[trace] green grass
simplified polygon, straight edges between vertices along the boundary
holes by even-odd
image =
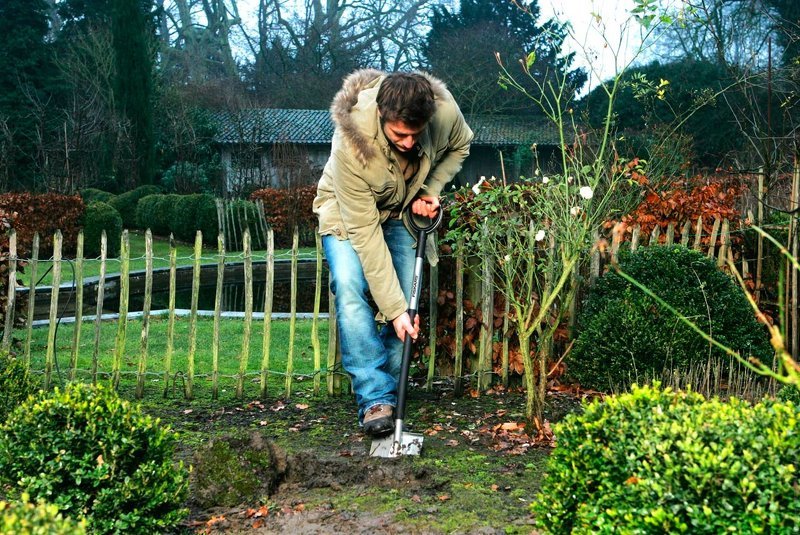
[[[130,271],[146,270],[145,245],[144,232],[130,232]],[[153,237],[153,269],[169,267],[169,256],[170,250],[169,239]],[[176,247],[176,258],[178,267],[192,265],[194,261],[194,248],[192,244],[177,242]],[[37,285],[50,285],[52,281],[52,260],[39,260],[37,270]],[[98,258],[84,259],[83,268],[83,278],[100,276],[100,262]],[[217,248],[204,246],[202,252],[202,264],[216,264],[219,258]],[[72,281],[74,262],[62,262],[61,282],[63,283]],[[108,258],[106,264],[106,274],[119,273],[121,262],[119,258]],[[316,253],[314,247],[300,247],[299,252],[300,258],[315,258]],[[244,260],[243,252],[238,251],[226,253],[226,262],[235,262]],[[291,249],[275,249],[275,259],[289,259],[291,255]],[[28,266],[18,277],[23,286],[28,286],[30,282],[30,270]],[[261,261],[266,260],[266,250],[255,250],[253,254],[253,261]],[[40,258],[51,258],[52,251],[39,251]]]
[[[220,321],[219,368],[221,391],[232,392],[236,383],[242,347],[244,323],[241,318]],[[151,393],[162,393],[164,389],[164,375],[167,344],[167,316],[151,318],[148,336],[147,367],[147,390]],[[197,327],[197,342],[195,358],[195,396],[210,395],[213,352],[213,318],[199,317]],[[284,388],[290,333],[289,320],[272,320],[271,325],[269,389],[274,392]],[[297,320],[295,333],[293,363],[295,382],[311,383],[314,372],[314,355],[311,336],[312,320]],[[139,360],[142,353],[141,343],[142,323],[140,319],[129,319],[126,329],[125,347],[121,364],[121,383],[135,384]],[[174,349],[171,368],[171,380],[179,383],[184,380],[188,370],[189,338],[190,321],[188,317],[176,318]],[[262,356],[263,321],[253,320],[245,390],[248,395],[258,396]],[[117,321],[103,321],[101,327],[97,369],[101,377],[107,377],[112,371],[118,325]],[[56,347],[57,372],[53,379],[54,385],[66,380],[71,355],[74,324],[61,324],[57,330]],[[84,322],[81,327],[81,335],[77,361],[77,378],[90,381],[95,340],[94,323]],[[31,369],[40,374],[45,368],[48,328],[33,329],[31,348]],[[324,385],[327,356],[328,321],[320,320],[318,325],[321,353],[322,381]],[[18,329],[14,337],[24,341],[27,333]]]

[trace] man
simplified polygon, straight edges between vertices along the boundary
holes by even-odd
[[[351,378],[359,409],[359,420],[367,434],[380,437],[393,431],[398,379],[404,336],[418,337],[419,318],[412,324],[407,311],[414,266],[415,239],[403,224],[402,213],[409,204],[416,215],[433,217],[439,209],[439,193],[460,169],[473,135],[453,98],[442,82],[428,75],[413,73],[385,73],[368,69],[357,71],[347,77],[332,103],[331,112],[335,127],[331,153],[319,182],[314,207],[331,276],[331,289],[335,297],[342,363]],[[388,321],[379,332],[368,298],[368,290],[377,305],[380,317]]]

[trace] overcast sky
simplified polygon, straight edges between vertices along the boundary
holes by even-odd
[[[608,79],[632,61],[638,59],[635,55],[641,44],[640,29],[638,24],[631,20],[630,11],[633,7],[633,0],[540,0],[542,21],[555,17],[562,21],[569,21],[572,26],[572,34],[565,46],[576,53],[576,64],[587,69],[590,76],[590,85],[594,85],[600,80]]]

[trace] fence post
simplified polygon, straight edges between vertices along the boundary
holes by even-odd
[[[271,327],[271,320],[273,304],[274,280],[274,232],[270,226],[267,233],[267,254],[265,270],[266,272],[266,280],[264,310],[263,326],[262,349],[261,375],[260,382],[260,395],[262,399],[267,397],[267,383],[270,361]]]
[[[83,266],[84,234],[81,229],[77,237],[75,268],[75,283],[74,285],[76,298],[75,303],[75,317],[69,371],[69,380],[74,382],[76,375],[77,362],[81,336],[83,307]]]
[[[315,274],[315,294],[313,314],[311,339],[314,357],[314,385],[313,389],[315,394],[319,393],[321,380],[320,376],[321,372],[321,347],[318,327],[322,288],[322,265],[323,267],[321,240],[319,233],[315,232],[316,271]]]
[[[695,228],[695,236],[692,249],[694,250],[701,251],[701,245],[702,235],[704,231],[702,216],[698,216]]]
[[[717,218],[715,218],[709,243],[709,247],[707,253],[708,258],[713,259],[715,255],[716,245],[717,240],[720,227],[720,220]]]
[[[454,395],[459,396],[463,395],[463,316],[464,312],[463,305],[463,293],[464,289],[463,272],[464,266],[463,243],[463,238],[459,238],[457,243],[455,277],[456,275],[455,288],[456,309],[455,326],[454,370],[455,379],[454,382]]]
[[[61,276],[61,269],[62,247],[63,237],[61,231],[57,230],[54,235],[53,246],[53,269],[51,291],[51,301],[49,317],[49,322],[48,339],[46,352],[45,375],[44,390],[46,391],[50,389],[52,373],[54,364],[55,354],[58,301]],[[14,243],[13,257],[16,258],[16,240],[13,233]]]
[[[244,379],[249,359],[250,347],[250,341],[252,329],[253,305],[253,276],[252,253],[252,237],[249,228],[245,229],[243,244],[244,248],[244,272],[245,294],[245,310],[242,341],[242,347],[239,365],[239,370],[236,393],[237,400],[243,398]]]
[[[218,399],[219,364],[220,332],[221,311],[223,298],[224,280],[225,239],[222,234],[218,234],[218,251],[217,272],[215,296],[212,349],[212,399]]]
[[[12,228],[9,237],[9,255],[8,262],[9,264],[7,294],[7,301],[5,323],[2,344],[3,351],[7,352],[10,348],[12,339],[12,333],[14,322],[14,314],[16,298],[16,293],[17,253],[17,243],[16,230]]]
[[[658,245],[661,231],[660,227],[657,223],[653,229],[650,236],[649,245],[650,246]]]
[[[172,361],[174,350],[175,324],[176,316],[175,310],[176,302],[176,281],[177,259],[177,249],[173,234],[170,232],[169,241],[170,245],[169,254],[169,302],[168,306],[169,310],[169,314],[167,330],[167,342],[164,365],[164,387],[163,396],[167,398],[169,390],[169,380],[171,375]]]
[[[688,247],[689,238],[689,234],[691,230],[691,220],[687,220],[684,224],[681,231],[681,245],[684,247]]]
[[[632,232],[630,247],[631,252],[635,252],[638,248],[641,232],[641,224],[636,224]]]
[[[25,370],[30,370],[31,347],[32,339],[32,326],[35,309],[36,280],[38,267],[38,259],[40,243],[40,237],[38,232],[35,232],[33,239],[32,252],[32,256],[30,264],[30,278],[28,302],[28,311],[26,321],[26,339],[24,353]]]
[[[670,221],[667,228],[666,239],[666,245],[670,246],[671,245],[672,245],[674,241],[675,225],[674,221]]]
[[[720,241],[720,247],[718,253],[717,264],[720,268],[725,265],[727,260],[727,254],[729,247],[730,238],[729,227],[729,222],[727,218],[725,218],[722,223]]]
[[[141,349],[138,366],[137,373],[136,399],[141,399],[143,395],[148,353],[150,313],[152,300],[153,268],[153,247],[151,230],[147,229],[145,233],[145,260],[146,264],[145,285],[145,291],[142,315],[142,325],[140,349]]]
[[[790,348],[793,360],[797,361],[799,352],[798,347],[800,339],[798,335],[798,270],[792,266],[790,270],[792,284],[790,294],[790,336],[787,337],[790,343]],[[791,210],[796,211],[800,203],[800,168],[796,154],[794,164],[792,186],[792,201],[790,205]],[[791,218],[793,227],[792,239],[790,249],[793,258],[797,259],[800,252],[800,244],[798,228],[796,217]]]
[[[291,259],[290,313],[289,338],[289,345],[287,353],[286,378],[285,381],[285,397],[288,399],[291,395],[293,375],[295,331],[296,326],[297,293],[298,261],[299,237],[299,229],[294,225],[293,232]]]
[[[198,230],[196,234],[194,248],[194,257],[190,319],[189,334],[189,348],[187,368],[187,377],[186,390],[185,394],[188,399],[193,399],[193,383],[195,371],[195,359],[197,343],[197,316],[201,268],[202,242],[202,232]]]
[[[128,308],[129,288],[130,248],[128,231],[123,229],[121,240],[121,250],[120,255],[121,261],[120,284],[120,302],[114,359],[112,369],[112,383],[114,390],[118,389],[120,378],[122,358],[125,349]]]
[[[482,317],[480,336],[480,354],[478,362],[478,390],[482,392],[483,390],[488,389],[492,366],[493,346],[492,342],[493,336],[494,316],[493,318],[494,287],[492,275],[491,256],[487,255],[483,258],[482,275],[482,301],[481,305]]]
[[[438,265],[430,265],[429,271],[430,275],[429,294],[429,359],[426,386],[426,390],[431,391],[435,375],[438,311]]]
[[[107,256],[107,235],[105,230],[101,230],[101,240],[100,271],[97,290],[97,297],[96,312],[94,330],[94,345],[92,359],[92,369],[91,373],[92,379],[92,384],[97,384],[98,364],[103,309]]]

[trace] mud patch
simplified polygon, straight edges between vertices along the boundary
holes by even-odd
[[[307,489],[328,487],[336,489],[361,485],[370,487],[414,489],[423,487],[428,480],[428,471],[425,467],[413,466],[400,459],[389,461],[382,459],[349,457],[325,458],[314,452],[302,452],[288,457],[284,488],[303,488]]]

